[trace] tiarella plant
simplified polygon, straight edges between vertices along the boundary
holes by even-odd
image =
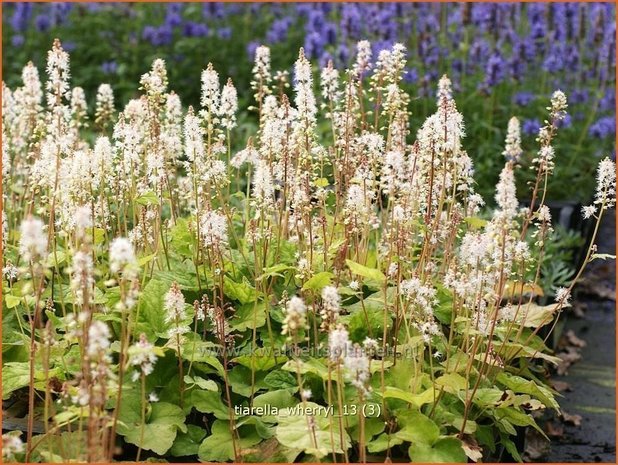
[[[25,433],[4,435],[4,459],[34,461],[92,461],[157,459],[213,461],[368,461],[370,454],[384,460],[431,462],[482,461],[503,451],[520,460],[513,438],[521,427],[539,428],[532,414],[543,409],[560,409],[553,390],[544,383],[545,365],[557,362],[538,331],[556,322],[584,268],[559,282],[564,287],[549,289],[545,269],[555,253],[551,214],[546,202],[548,181],[562,157],[553,146],[568,107],[564,92],[554,91],[534,148],[522,147],[519,120],[510,119],[503,148],[495,153],[505,164],[495,190],[496,209],[487,210],[475,189],[473,162],[466,149],[464,121],[448,76],[438,80],[435,110],[411,137],[409,96],[401,86],[407,52],[401,43],[372,56],[370,43],[361,40],[353,67],[341,73],[329,62],[318,74],[301,48],[290,85],[286,74],[272,74],[268,47],[256,48],[252,86],[259,127],[236,152],[238,94],[230,79],[225,85],[212,64],[202,72],[200,108],[183,107],[179,96],[169,89],[166,64],[158,58],[140,80],[141,95],[116,112],[112,87],[102,83],[97,90],[95,119],[89,122],[83,91],[69,85],[69,56],[57,40],[49,54],[45,87],[32,63],[24,67],[22,87],[3,87],[3,397],[26,405]],[[596,225],[583,263],[612,257],[597,254],[594,242],[604,212],[615,205],[615,164],[607,158],[599,164],[596,197],[581,213]],[[535,150],[529,206],[521,208],[515,190],[523,154]],[[555,294],[555,301],[539,303],[545,293]]]

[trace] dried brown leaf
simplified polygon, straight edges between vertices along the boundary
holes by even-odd
[[[570,414],[564,411],[562,411],[561,417],[563,422],[566,424],[570,424],[574,426],[581,426],[582,417],[580,415],[576,414]]]

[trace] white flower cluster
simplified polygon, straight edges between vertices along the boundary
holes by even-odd
[[[185,313],[186,301],[177,283],[173,282],[169,290],[165,295],[164,300],[165,318],[165,322],[169,324],[177,324],[185,318]]]
[[[5,463],[16,462],[16,455],[21,454],[26,449],[23,442],[19,435],[19,432],[10,432],[2,435],[2,462]]]
[[[91,252],[79,250],[74,254],[71,272],[71,288],[75,295],[76,299],[75,303],[84,306],[94,302],[94,269],[92,256]]]
[[[293,296],[286,304],[284,312],[285,316],[283,324],[282,333],[283,335],[287,335],[290,340],[294,339],[300,330],[304,329],[306,325],[306,317],[307,309],[303,300],[297,296]]]
[[[332,286],[325,286],[322,290],[321,294],[322,302],[322,306],[320,312],[322,319],[322,329],[329,329],[337,323],[341,309],[341,298],[336,287]]]
[[[63,98],[69,98],[70,93],[69,80],[70,73],[69,68],[69,54],[63,49],[59,40],[55,39],[52,48],[48,53],[47,64],[47,73],[49,77],[46,86],[48,92],[47,97],[47,102],[49,107],[60,105]]]
[[[91,324],[88,330],[88,343],[86,353],[92,359],[97,360],[104,357],[109,349],[111,344],[110,341],[110,334],[109,327],[103,322],[95,319]]]
[[[113,273],[122,273],[124,277],[129,279],[133,278],[137,275],[138,267],[137,259],[136,259],[134,247],[128,239],[120,237],[113,240],[110,246],[109,252],[110,270]]]
[[[269,86],[272,80],[271,71],[271,60],[270,49],[266,46],[261,45],[256,48],[255,54],[254,65],[252,72],[253,74],[253,80],[251,83],[252,88],[257,91],[256,98],[260,98],[261,95],[266,95],[270,93],[270,89]]]
[[[370,360],[367,354],[367,350],[373,350],[376,346],[375,341],[368,339],[363,347],[350,341],[348,332],[342,324],[330,330],[328,340],[329,358],[339,366],[342,363],[347,379],[364,395],[368,394],[369,390],[367,385],[370,377]]]
[[[47,234],[45,232],[45,225],[39,218],[29,217],[22,222],[20,228],[20,237],[19,250],[22,257],[28,262],[40,260],[46,256],[48,244]]]
[[[115,109],[113,89],[109,84],[104,83],[98,86],[96,97],[95,116],[95,123],[101,125],[104,129],[111,122],[115,113]]]
[[[222,127],[228,131],[233,129],[236,125],[236,113],[238,110],[238,101],[237,92],[230,77],[228,80],[221,93],[221,100],[218,112]]]
[[[165,61],[161,59],[155,59],[153,62],[152,67],[150,72],[142,75],[140,82],[149,97],[159,97],[166,92],[168,83],[167,73]]]
[[[228,239],[227,232],[227,219],[224,215],[215,211],[206,211],[202,216],[200,220],[200,233],[203,245],[206,247],[215,247],[227,243]]]
[[[154,345],[147,340],[146,336],[142,333],[138,341],[130,347],[128,351],[129,355],[129,364],[138,368],[141,372],[134,372],[133,379],[135,382],[139,377],[140,373],[144,376],[151,374],[154,369],[154,365],[158,358],[154,349]]]
[[[551,101],[551,107],[549,108],[551,115],[554,120],[561,120],[565,118],[566,114],[566,110],[568,107],[566,95],[561,90],[557,90],[552,94]]]
[[[313,90],[313,82],[311,65],[305,56],[302,47],[298,59],[295,64],[295,84],[294,88],[296,96],[295,101],[300,117],[304,120],[306,127],[302,128],[306,131],[312,129],[316,122],[316,117],[317,111],[315,97]]]
[[[506,157],[507,161],[510,161],[514,163],[518,162],[522,154],[521,141],[521,129],[519,119],[513,116],[508,123],[506,140],[505,141],[505,149],[502,154]]]

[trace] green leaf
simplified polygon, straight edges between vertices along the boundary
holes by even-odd
[[[292,388],[297,386],[297,381],[293,375],[289,372],[280,370],[275,370],[268,373],[264,379],[265,384],[269,387],[277,389],[286,388]]]
[[[317,274],[312,277],[303,285],[302,290],[308,290],[321,291],[321,289],[330,284],[333,276],[333,273],[328,272],[324,271],[326,272],[321,272]]]
[[[443,324],[450,325],[452,320],[453,312],[453,300],[452,291],[448,289],[438,282],[436,285],[437,291],[438,305],[434,307],[434,315],[439,322]]]
[[[237,428],[246,425],[254,425],[257,433],[262,439],[269,439],[273,437],[275,433],[275,428],[264,421],[265,416],[243,416],[245,417],[238,418],[235,424]],[[276,421],[276,418],[272,418]]]
[[[30,367],[29,362],[5,362],[2,368],[2,395],[3,399],[8,399],[11,393],[30,384]],[[40,368],[35,365],[34,376],[34,385],[36,390],[44,390],[46,375]],[[58,377],[64,379],[63,371],[59,368],[54,368],[48,371],[48,377]]]
[[[188,223],[187,219],[182,218],[178,218],[175,225],[170,229],[170,249],[177,251],[182,257],[191,257],[192,255],[191,245],[194,240],[194,235],[189,229]]]
[[[381,452],[394,447],[403,443],[404,441],[391,434],[383,433],[373,440],[367,443],[367,448],[370,453],[374,453]]]
[[[197,283],[197,279],[193,271],[194,270],[181,269],[183,270],[166,270],[164,271],[160,270],[153,272],[153,278],[164,283],[169,287],[174,283],[178,284],[179,288],[185,290],[192,290],[197,291],[199,288]]]
[[[474,230],[483,228],[487,223],[487,220],[481,218],[475,217],[467,217],[463,219],[465,220],[465,221],[470,227],[470,228]]]
[[[225,420],[230,418],[229,410],[222,400],[221,395],[218,391],[205,391],[193,389],[190,394],[190,398],[189,402],[200,412],[214,414],[216,418]]]
[[[50,267],[58,266],[67,261],[67,256],[65,252],[61,251],[56,251],[55,254],[52,250],[50,253],[47,258],[47,265]]]
[[[394,436],[404,441],[408,441],[414,443],[421,443],[432,444],[438,439],[440,432],[438,425],[422,413],[406,410],[397,412],[397,418],[399,423],[403,424],[403,428],[399,431]]]
[[[124,436],[126,441],[143,449],[152,451],[159,455],[164,455],[172,446],[178,430],[186,432],[185,415],[182,409],[176,405],[164,402],[159,402],[152,404],[150,413],[147,417],[145,425],[141,423],[141,397],[136,393],[126,393],[121,402],[121,409],[119,415],[118,433]]]
[[[533,417],[513,407],[498,407],[490,413],[497,419],[503,422],[506,421],[512,425],[521,426],[531,426],[544,436],[545,438],[549,440],[544,432],[537,424]]]
[[[375,436],[383,432],[385,428],[385,423],[382,419],[375,417],[371,417],[365,416],[364,430],[365,440],[368,441]],[[360,423],[357,423],[350,431],[350,436],[354,441],[358,442],[360,439]],[[376,405],[375,411],[378,412],[380,407]]]
[[[318,360],[310,358],[306,361],[298,360],[290,360],[283,365],[281,369],[287,371],[294,373],[298,371],[302,374],[308,373],[312,373],[320,377],[324,380],[328,379],[328,367]]]
[[[329,180],[326,178],[319,178],[315,180],[314,185],[317,187],[325,187],[329,186]]]
[[[14,391],[29,385],[30,377],[29,362],[11,362],[9,363],[5,363],[2,369],[2,393],[3,399],[7,399],[10,397],[10,393]]]
[[[237,331],[244,331],[247,329],[259,328],[265,325],[266,321],[266,303],[253,301],[247,304],[238,306],[230,322],[230,326]]]
[[[302,450],[306,453],[321,458],[326,456],[334,450],[335,453],[342,453],[350,447],[350,440],[346,431],[341,432],[338,419],[326,414],[323,407],[311,402],[303,404],[298,404],[295,408],[304,407],[313,413],[313,429],[309,429],[306,413],[292,409],[283,409],[278,417],[279,424],[276,429],[276,439],[285,446]],[[343,443],[341,438],[343,435]]]
[[[245,397],[250,397],[253,391],[253,395],[266,386],[263,381],[265,374],[262,372],[256,371],[254,375],[255,379],[254,387],[252,392],[252,373],[251,369],[241,365],[237,365],[228,373],[228,380],[233,392],[241,395]]]
[[[156,253],[141,257],[138,260],[138,266],[141,267],[148,263],[157,257],[157,255]]]
[[[204,341],[192,333],[185,335],[185,340],[181,347],[181,356],[184,360],[207,364],[215,368],[220,375],[223,376],[224,372],[223,366],[217,357],[218,352],[217,349],[218,345],[208,341]]]
[[[235,459],[233,440],[228,422],[217,420],[212,424],[212,434],[205,439],[201,444],[198,450],[198,456],[200,461],[205,462],[217,461],[218,462],[223,462]],[[239,433],[240,438],[237,442],[240,449],[246,449],[260,442],[261,438],[257,434],[253,428],[240,428]]]
[[[370,337],[383,334],[383,329],[385,320],[383,309],[366,309],[364,312],[361,308],[351,315],[348,320],[348,328],[351,340],[361,342],[367,337]],[[392,316],[387,312],[386,319],[387,328],[390,328]],[[382,307],[384,304],[382,301]]]
[[[263,274],[256,278],[256,281],[260,281],[266,278],[275,276],[280,277],[284,277],[283,272],[296,269],[292,266],[283,264],[280,264],[269,267],[263,269]]]
[[[436,385],[444,387],[445,391],[450,393],[457,394],[459,391],[467,389],[467,382],[465,378],[457,373],[452,372],[443,375],[439,377],[434,381]]]
[[[185,375],[183,379],[186,385],[195,385],[204,390],[214,391],[218,391],[218,386],[215,381],[211,380],[207,380],[201,377],[197,376],[193,376]]]
[[[153,341],[160,337],[166,338],[170,327],[165,321],[164,300],[164,296],[168,291],[170,286],[162,281],[154,280],[150,280],[143,289],[139,299],[138,310],[138,318],[135,330],[136,336],[143,332],[149,340]]]
[[[242,355],[233,359],[232,361],[240,364],[251,369],[252,367],[257,371],[266,371],[271,369],[280,363],[281,363],[288,359],[284,356],[277,356],[273,355],[271,350],[267,348],[258,348],[249,355]]]
[[[20,297],[8,294],[5,294],[5,308],[7,309],[11,309],[17,306],[21,302],[22,298]]]
[[[447,437],[437,441],[432,445],[422,443],[412,444],[409,448],[409,456],[412,462],[423,463],[467,463],[467,457],[462,447],[462,443],[458,438]]]
[[[253,407],[264,407],[271,406],[280,409],[286,408],[294,406],[297,402],[287,389],[278,390],[267,392],[258,396],[254,398],[253,403]]]
[[[535,397],[546,406],[559,411],[559,406],[552,393],[547,387],[540,385],[531,380],[528,380],[522,377],[509,374],[505,372],[502,372],[497,376],[496,380],[516,393],[521,393],[528,394]]]
[[[195,425],[187,425],[187,433],[179,432],[169,452],[174,457],[190,456],[197,455],[200,445],[206,434],[206,430]]]
[[[93,241],[95,245],[99,245],[105,242],[106,236],[107,233],[105,229],[101,228],[93,228],[92,232],[89,231],[88,235],[94,238],[94,240]]]
[[[135,198],[134,200],[137,204],[146,206],[159,205],[160,205],[159,199],[155,193],[151,191],[149,191]]]
[[[255,301],[257,295],[255,290],[244,277],[241,283],[236,282],[227,276],[224,276],[224,293],[228,298],[239,301],[242,304],[247,304]]]
[[[526,327],[537,328],[553,322],[553,314],[559,309],[559,305],[555,303],[553,304],[542,306],[532,302],[527,302],[529,303],[522,304],[518,313],[517,321]]]
[[[478,388],[475,395],[472,399],[473,403],[482,407],[489,407],[496,406],[500,401],[504,393],[502,390],[495,388]]]
[[[243,458],[246,463],[294,463],[297,457],[301,452],[300,450],[286,447],[279,443],[274,437],[263,441],[255,447],[250,450]]]
[[[501,435],[501,442],[502,444],[510,455],[516,460],[520,463],[524,462],[523,461],[517,449],[517,447],[513,441],[505,435]]]
[[[370,268],[355,262],[351,260],[347,259],[346,261],[347,265],[352,272],[357,275],[368,279],[373,280],[381,284],[385,282],[386,278],[384,274],[378,269]]]
[[[32,463],[61,463],[67,461],[66,457],[77,458],[82,458],[73,461],[86,461],[86,457],[83,452],[88,449],[87,436],[80,431],[68,432],[65,431],[59,434],[41,435],[33,436],[33,443],[44,444],[46,447],[35,447],[30,461]],[[62,456],[58,455],[62,450]]]
[[[435,397],[433,388],[428,389],[419,394],[414,394],[392,386],[384,388],[383,397],[386,398],[394,398],[406,401],[420,408],[424,404],[433,402]]]

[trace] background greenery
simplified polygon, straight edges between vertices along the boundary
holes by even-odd
[[[20,69],[31,59],[43,73],[46,51],[57,36],[71,53],[73,84],[82,86],[92,104],[99,82],[110,82],[121,104],[138,95],[137,82],[156,56],[167,61],[170,83],[187,105],[199,102],[199,74],[211,61],[223,78],[232,77],[239,92],[241,110],[247,108],[252,94],[249,87],[253,51],[260,42],[271,46],[273,69],[290,70],[301,45],[317,66],[332,58],[337,66],[345,69],[354,59],[354,44],[361,39],[370,39],[374,45],[374,54],[400,40],[410,50],[406,84],[414,98],[410,105],[413,130],[417,129],[433,107],[438,76],[447,72],[453,80],[458,104],[468,125],[466,146],[478,171],[479,193],[490,199],[503,161],[501,155],[507,121],[514,114],[523,122],[524,166],[535,156],[536,116],[542,113],[552,91],[558,87],[568,93],[570,102],[569,117],[556,142],[556,174],[549,189],[553,199],[588,201],[594,188],[594,169],[601,156],[615,156],[615,9],[613,4],[468,4],[354,4],[179,3],[137,4],[133,3],[89,4],[83,3],[3,4],[3,76],[10,88],[20,84]],[[255,126],[254,115],[241,111],[240,125],[248,134]],[[518,188],[525,198],[527,179],[523,175]],[[237,147],[243,147],[246,141],[236,137]]]

